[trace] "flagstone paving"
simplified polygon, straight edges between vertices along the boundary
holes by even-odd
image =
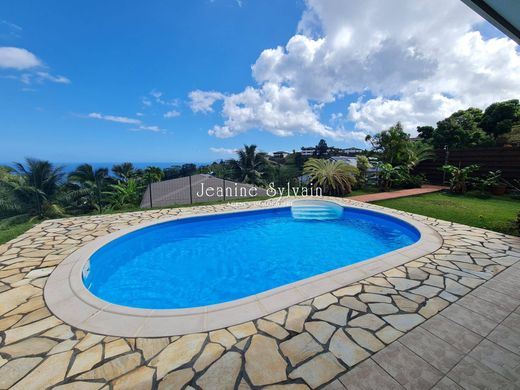
[[[430,226],[442,236],[444,243],[437,251],[393,269],[253,321],[212,332],[159,338],[126,338],[93,334],[67,325],[48,310],[43,299],[43,286],[55,267],[69,255],[87,242],[131,225],[167,217],[258,207],[258,202],[170,209],[45,221],[14,240],[0,246],[0,388],[31,389],[52,388],[61,389],[153,389],[256,389],[304,389],[322,387],[332,389],[370,389],[485,388],[520,388],[520,238],[411,214],[414,219]],[[350,203],[377,210],[380,206],[356,203],[350,200],[337,200],[345,204]]]

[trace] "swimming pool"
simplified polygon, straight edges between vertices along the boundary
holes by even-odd
[[[83,284],[93,295],[107,302],[132,308],[155,309],[183,309],[218,304],[251,296],[375,257],[410,245],[418,241],[421,235],[414,226],[391,216],[357,208],[345,207],[339,218],[331,220],[299,219],[293,218],[290,207],[288,207],[188,218],[157,224],[128,233],[104,245],[92,254],[83,269]]]

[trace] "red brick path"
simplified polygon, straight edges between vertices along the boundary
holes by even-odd
[[[423,185],[421,188],[417,188],[401,190],[390,192],[386,192],[363,195],[353,196],[349,198],[357,201],[366,202],[372,202],[381,200],[392,199],[411,196],[429,193],[437,192],[448,188],[444,186],[427,185]]]

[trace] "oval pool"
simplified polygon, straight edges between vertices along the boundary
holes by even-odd
[[[345,207],[337,220],[294,219],[289,207],[281,208],[188,218],[157,224],[134,231],[112,241],[95,252],[83,270],[83,282],[87,289],[97,297],[114,304],[137,308],[156,309],[174,309],[200,307],[239,299],[362,261],[413,244],[419,240],[420,234],[416,228],[405,222],[384,214],[361,209]]]

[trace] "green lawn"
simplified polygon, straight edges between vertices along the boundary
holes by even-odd
[[[32,222],[26,222],[22,223],[16,224],[11,224],[6,226],[0,225],[0,245],[4,243],[13,239],[19,235],[30,229],[35,224]]]
[[[447,193],[433,193],[418,196],[387,200],[375,202],[373,203],[383,206],[445,220],[482,228],[513,235],[520,235],[516,227],[515,223],[517,215],[520,210],[520,201],[511,198],[507,196],[492,196],[485,199],[469,196],[452,195]]]

